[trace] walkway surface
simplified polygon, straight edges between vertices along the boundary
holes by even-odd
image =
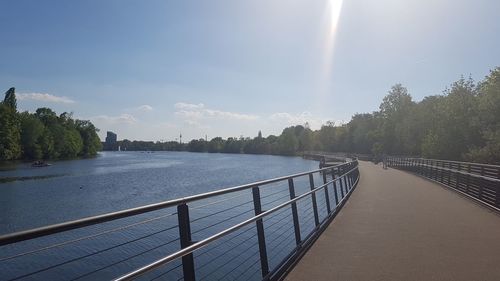
[[[287,277],[286,280],[500,280],[500,216],[444,187],[408,173],[392,169],[384,170],[379,166],[366,162],[360,162],[361,179],[357,188],[339,214]]]

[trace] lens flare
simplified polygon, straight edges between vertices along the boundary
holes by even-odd
[[[328,4],[330,7],[329,6],[330,16],[330,37],[334,37],[337,27],[339,20],[343,2],[343,0],[329,0]]]
[[[333,57],[334,53],[335,41],[336,36],[341,12],[343,3],[343,0],[328,0],[326,3],[325,11],[323,31],[324,41],[324,47],[322,59],[321,58],[322,64],[321,79],[320,83],[321,87],[320,92],[320,101],[324,101],[320,104],[323,104],[326,97],[331,94],[331,81],[333,73],[332,69],[333,65]]]

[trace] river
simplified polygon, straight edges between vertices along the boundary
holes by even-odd
[[[4,234],[85,217],[139,206],[285,175],[317,169],[318,162],[292,157],[257,155],[194,153],[183,152],[101,152],[97,158],[53,162],[52,167],[34,168],[28,163],[21,163],[0,171],[0,234]],[[126,260],[111,262],[124,254],[139,255],[144,248],[177,237],[176,220],[173,216],[171,233],[160,233],[166,230],[159,228],[170,225],[165,219],[161,224],[155,223],[121,232],[103,239],[89,239],[76,245],[63,245],[54,249],[12,258],[17,255],[65,241],[135,221],[124,221],[119,224],[110,223],[64,234],[26,242],[1,248],[0,269],[4,274],[0,279],[12,279],[27,274],[26,280],[66,280],[76,278],[89,280],[113,277],[164,255],[162,251],[156,253],[152,250],[148,252],[149,259]],[[193,236],[205,237],[211,233],[221,229],[224,225],[210,230],[212,221],[227,220],[226,227],[237,220],[223,218],[218,215],[204,220],[205,211],[200,207],[199,212],[194,208],[191,215]],[[219,263],[214,262],[205,268],[206,279],[235,278],[231,270],[214,268],[214,264],[222,266],[242,257],[223,254]],[[215,255],[232,247],[254,244],[249,249],[255,250],[254,227],[250,227],[248,233],[235,238],[248,238],[235,246],[229,244],[209,252],[202,252],[203,257],[197,257],[198,262],[213,260]],[[147,235],[152,239],[141,244],[133,245],[126,249],[107,250],[106,246],[117,244],[121,241]],[[103,252],[90,261],[82,260],[82,253],[92,253],[101,248],[106,248]],[[251,216],[252,204],[247,206],[239,220]],[[51,269],[52,265],[76,258],[75,262]],[[252,197],[246,195],[232,202],[245,204]],[[309,183],[304,179],[301,190],[306,191]],[[258,279],[259,274],[248,275],[248,279]],[[258,252],[247,255],[258,260]],[[137,220],[151,219],[152,215],[137,218]],[[245,248],[235,252],[244,254],[249,251]],[[233,214],[244,209],[234,207]],[[154,216],[168,216],[158,211]],[[172,268],[180,270],[174,262]],[[282,227],[291,225],[285,221]],[[100,271],[88,271],[89,267]],[[42,270],[37,275],[29,274]],[[197,268],[197,272],[203,272],[202,268]],[[292,245],[293,237],[288,235]],[[258,264],[251,265],[258,270]],[[285,254],[285,250],[276,259]]]

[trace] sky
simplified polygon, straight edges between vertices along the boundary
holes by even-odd
[[[18,109],[32,111],[39,107],[50,107],[58,113],[72,112],[75,118],[90,120],[100,129],[99,135],[103,140],[108,130],[118,134],[118,139],[165,141],[174,140],[182,133],[183,139],[223,137],[255,137],[260,129],[264,135],[279,134],[287,126],[309,123],[314,130],[329,120],[339,124],[349,121],[353,114],[375,111],[392,85],[402,83],[417,101],[428,95],[441,94],[444,89],[463,75],[479,80],[500,64],[500,0],[488,0],[244,0],[179,1],[99,0],[77,1],[0,0],[0,91],[16,86]]]

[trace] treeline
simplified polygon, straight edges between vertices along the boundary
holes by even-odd
[[[256,138],[232,137],[225,139],[220,137],[216,137],[208,141],[204,139],[195,139],[183,144],[175,141],[162,142],[142,141],[131,141],[126,139],[118,142],[117,143],[121,150],[136,151],[181,151],[198,152],[221,153],[235,153],[258,154],[291,155],[295,155],[302,151],[308,150],[312,147],[311,144],[313,131],[306,125],[304,126],[300,125],[286,128],[280,136],[271,135],[265,138],[262,135],[260,130]]]
[[[429,96],[418,102],[414,101],[406,88],[399,84],[393,86],[381,103],[379,111],[368,114],[356,114],[348,124],[334,129],[332,135],[334,141],[330,142],[330,149],[364,153],[415,156],[440,159],[459,160],[488,163],[500,163],[500,68],[495,68],[483,80],[476,83],[470,78],[462,78],[452,84],[440,95]]]
[[[264,138],[260,133],[254,138],[232,138],[224,139],[217,137],[207,141],[203,139],[193,140],[186,144],[175,142],[135,142],[125,141],[121,143],[122,149],[135,150],[174,150],[178,151],[240,153],[292,155],[296,155],[303,151],[323,151],[368,154],[379,156],[384,154],[391,155],[420,156],[430,158],[471,161],[500,164],[500,68],[496,68],[478,84],[470,78],[462,78],[452,84],[440,95],[427,96],[420,102],[414,101],[407,89],[400,84],[394,85],[383,99],[378,111],[354,115],[349,123],[337,125],[329,121],[318,130],[311,130],[307,124],[287,128],[278,136],[271,135]]]
[[[15,93],[15,88],[10,88],[5,94],[5,98],[0,104],[0,160],[33,159],[57,159],[94,156],[101,148],[101,143],[97,133],[98,129],[89,121],[83,120],[73,119],[71,114],[64,112],[58,116],[56,113],[49,108],[38,108],[35,113],[23,112],[17,112],[17,103]]]

